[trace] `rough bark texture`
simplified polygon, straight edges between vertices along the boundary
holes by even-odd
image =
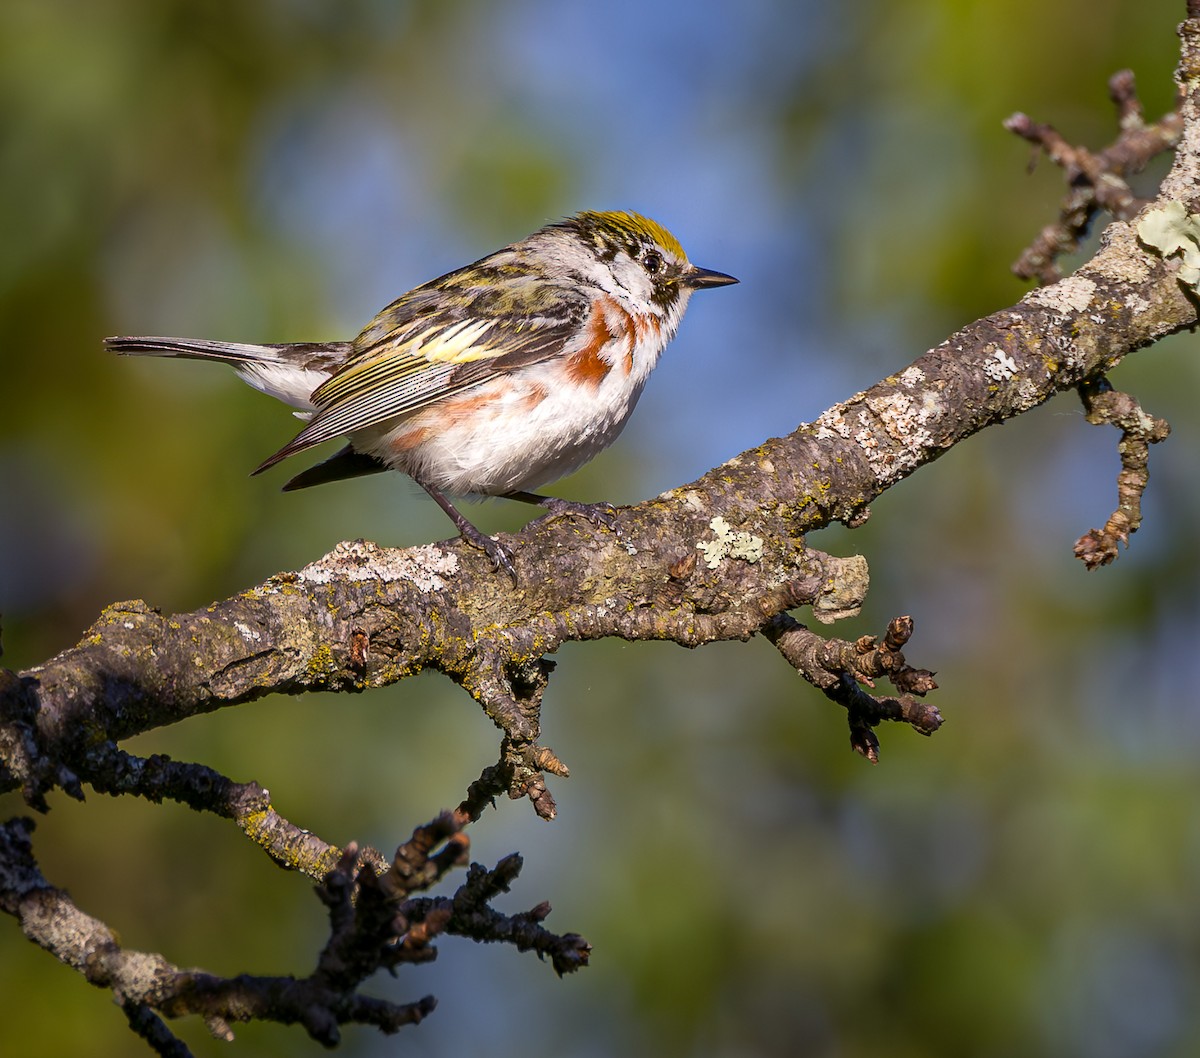
[[[30,821],[16,819],[0,829],[0,902],[34,941],[117,995],[134,1029],[161,1053],[185,1053],[157,1015],[202,1014],[219,1035],[240,1017],[300,1021],[315,1038],[332,1044],[343,1021],[363,1021],[390,1031],[425,1016],[432,1000],[397,1006],[361,997],[356,987],[374,968],[423,959],[440,931],[502,941],[550,955],[560,974],[585,964],[587,943],[540,927],[549,906],[505,918],[486,906],[520,869],[511,858],[490,871],[474,866],[454,898],[413,896],[466,858],[466,829],[494,795],[527,796],[541,816],[555,814],[544,776],[567,770],[538,740],[540,703],[560,644],[604,637],[670,640],[690,647],[764,633],[802,675],[847,710],[853,746],[872,760],[879,750],[872,727],[896,718],[929,735],[942,718],[919,698],[936,687],[929,672],[908,667],[901,651],[912,632],[911,620],[894,620],[883,639],[847,643],[822,639],[786,614],[804,604],[823,622],[857,612],[868,586],[864,560],[835,558],[805,547],[804,534],[836,520],[859,525],[874,498],[968,436],[1034,408],[1065,389],[1080,388],[1091,418],[1123,429],[1120,506],[1105,529],[1085,535],[1078,548],[1089,565],[1103,564],[1137,526],[1148,446],[1167,434],[1128,397],[1111,393],[1103,375],[1130,353],[1197,322],[1195,291],[1179,280],[1179,263],[1140,243],[1131,199],[1114,186],[1155,152],[1178,143],[1176,163],[1151,209],[1171,201],[1198,210],[1200,21],[1183,25],[1179,111],[1144,126],[1130,79],[1113,82],[1123,130],[1114,148],[1092,155],[1018,114],[1009,125],[1065,166],[1073,186],[1058,222],[1041,232],[1024,265],[1034,274],[1053,277],[1053,262],[1099,209],[1117,210],[1098,254],[1078,271],[959,331],[903,369],[783,437],[765,441],[688,484],[617,514],[613,530],[570,516],[549,516],[505,541],[515,556],[519,586],[461,540],[395,551],[359,541],[194,613],[165,616],[141,601],[115,603],[104,611],[76,646],[25,673],[0,672],[0,791],[20,788],[34,809],[54,787],[79,795],[83,782],[101,791],[175,800],[231,818],[280,864],[318,879],[331,915],[331,939],[313,976],[303,979],[218,978],[174,967],[160,956],[127,951],[40,875],[32,850]],[[352,691],[394,683],[427,668],[438,669],[475,698],[502,732],[499,762],[473,784],[459,810],[419,828],[390,860],[374,850],[338,849],[276,815],[263,788],[234,782],[200,765],[134,757],[116,748],[122,739],[185,717],[277,693]],[[858,686],[882,675],[891,679],[899,697],[875,697]]]

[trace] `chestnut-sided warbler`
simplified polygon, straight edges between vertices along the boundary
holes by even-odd
[[[246,383],[294,407],[306,424],[296,437],[263,462],[254,473],[332,438],[347,435],[347,447],[288,481],[285,491],[394,468],[411,477],[445,510],[463,536],[516,578],[509,552],[495,540],[479,532],[445,495],[502,496],[539,504],[556,513],[578,513],[603,524],[611,524],[612,507],[539,496],[530,491],[575,471],[614,441],[628,419],[659,356],[677,330],[693,290],[738,282],[731,276],[691,265],[677,239],[659,224],[636,213],[584,211],[406,293],[381,311],[352,342],[259,344],[159,337],[112,337],[104,344],[117,353],[191,358],[229,362]]]

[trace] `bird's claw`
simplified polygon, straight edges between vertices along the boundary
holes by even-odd
[[[513,554],[511,550],[491,537],[486,537],[487,545],[484,549],[493,563],[495,570],[503,569],[510,577],[514,586],[518,586],[519,580],[513,560]]]

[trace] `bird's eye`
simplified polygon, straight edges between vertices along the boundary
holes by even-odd
[[[643,265],[647,272],[652,275],[658,273],[663,264],[663,258],[657,251],[651,250],[645,253],[642,259]]]

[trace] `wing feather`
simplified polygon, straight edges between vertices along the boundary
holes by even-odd
[[[257,468],[255,474],[289,456],[331,439],[409,414],[518,369],[544,361],[555,355],[578,329],[590,307],[587,296],[573,283],[554,284],[504,260],[512,251],[505,251],[413,290],[384,309],[354,341],[354,350],[342,367],[310,395],[317,412],[296,437]]]

